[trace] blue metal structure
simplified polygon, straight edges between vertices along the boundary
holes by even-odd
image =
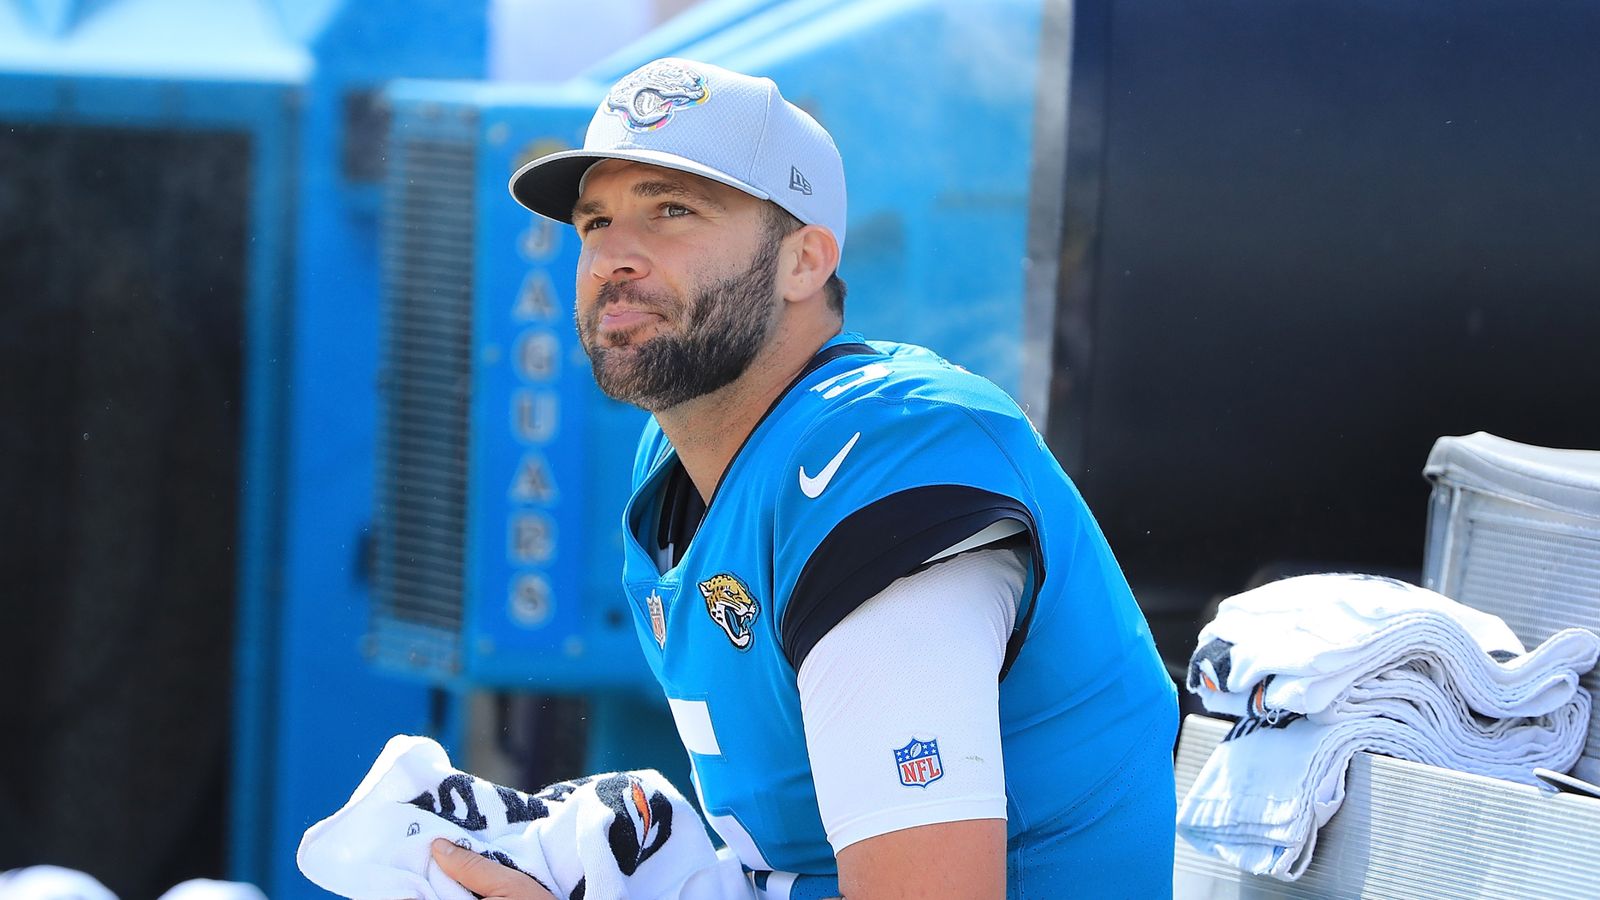
[[[644,415],[598,393],[572,327],[578,243],[570,229],[533,215],[509,200],[507,179],[527,158],[579,144],[603,85],[517,86],[465,82],[399,81],[384,96],[392,117],[384,214],[384,337],[371,653],[378,667],[461,696],[475,687],[538,694],[588,695],[585,771],[654,767],[687,786],[687,768],[665,705],[645,668],[620,586],[620,521],[632,452]],[[464,726],[464,705],[451,724]]]
[[[339,806],[391,733],[434,729],[439,720],[429,691],[378,676],[360,652],[368,615],[362,546],[371,509],[377,331],[379,119],[375,89],[394,76],[475,77],[484,71],[484,11],[439,0],[349,5],[331,0],[141,0],[76,2],[0,2],[0,122],[244,135],[250,154],[244,393],[235,655],[234,752],[229,830],[230,877],[255,882],[276,898],[312,893],[294,867],[293,852],[303,828]]]
[[[643,415],[600,396],[572,329],[573,282],[578,246],[572,231],[528,213],[509,200],[505,185],[511,172],[530,156],[581,143],[599,86],[530,87],[404,80],[386,94],[393,115],[385,234],[384,421],[377,530],[376,660],[388,669],[459,689],[482,686],[543,692],[641,688],[648,680],[618,585],[618,515],[626,496],[625,474]]]
[[[295,243],[295,303],[287,331],[290,348],[280,501],[283,533],[271,698],[265,698],[259,719],[277,727],[253,762],[250,744],[241,744],[236,796],[244,798],[252,782],[247,772],[270,774],[257,801],[272,817],[254,820],[242,803],[234,809],[235,868],[258,878],[274,898],[314,893],[293,864],[293,850],[305,828],[343,803],[390,734],[430,730],[451,741],[426,691],[375,676],[360,650],[369,615],[365,548],[373,491],[378,303],[378,187],[381,176],[381,111],[375,104],[382,83],[401,75],[444,77],[482,74],[485,56],[484,11],[441,0],[398,4],[308,4],[297,21],[316,66],[302,93],[297,191],[300,201],[292,226]]]
[[[850,169],[852,222],[843,273],[852,284],[851,327],[928,344],[1016,389],[1034,4],[818,0],[709,2],[606,62],[604,79],[541,91],[409,84],[380,99],[390,78],[477,78],[483,69],[484,11],[436,0],[380,5],[318,0],[139,0],[77,2],[0,2],[0,118],[67,125],[234,131],[247,136],[251,153],[242,470],[230,876],[258,883],[277,898],[310,891],[293,867],[293,848],[305,826],[339,805],[390,733],[430,730],[450,743],[463,718],[448,699],[469,685],[544,691],[614,690],[638,697],[644,676],[615,584],[622,481],[640,415],[595,394],[567,324],[571,236],[518,210],[504,195],[505,176],[544,139],[575,145],[605,80],[650,57],[676,52],[775,77],[835,133]],[[380,211],[385,116],[406,133],[455,143],[471,166],[467,182],[449,182],[472,197],[471,391],[465,413],[476,426],[463,463],[471,510],[460,522],[462,626],[447,648],[416,643],[416,620],[383,616],[369,637],[368,535],[378,453],[379,287],[383,247],[420,259],[451,247],[435,234],[406,245]],[[597,747],[614,748],[639,738],[636,700],[597,705]],[[415,675],[410,685],[377,676],[366,659]],[[380,576],[394,568],[380,540],[372,557]],[[391,162],[408,167],[424,157],[400,153]]]
[[[646,61],[676,54],[684,47],[694,44],[711,36],[737,27],[750,19],[759,17],[775,7],[788,5],[789,0],[703,0],[660,26],[601,59],[583,71],[578,80],[590,80],[600,85],[608,85]]]

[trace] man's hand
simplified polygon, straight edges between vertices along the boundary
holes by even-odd
[[[469,890],[489,900],[557,900],[554,896],[525,874],[440,838],[432,842],[432,855],[441,870]]]

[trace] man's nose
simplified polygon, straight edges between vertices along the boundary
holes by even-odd
[[[637,235],[622,225],[613,224],[594,232],[590,239],[590,251],[589,268],[591,275],[600,282],[611,282],[637,280],[648,276],[650,269],[649,259]]]

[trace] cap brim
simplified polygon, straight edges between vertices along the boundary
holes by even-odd
[[[527,163],[516,171],[509,183],[510,193],[517,202],[531,211],[555,220],[570,223],[583,176],[593,164],[610,159],[629,160],[694,174],[729,186],[763,200],[771,199],[768,193],[714,169],[670,153],[642,149],[624,150],[609,151],[571,150],[548,155]]]

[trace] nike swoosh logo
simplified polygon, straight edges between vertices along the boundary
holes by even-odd
[[[799,470],[799,482],[802,493],[808,498],[815,499],[825,490],[834,475],[861,435],[858,431],[851,438],[815,477],[808,476],[803,465]]]

